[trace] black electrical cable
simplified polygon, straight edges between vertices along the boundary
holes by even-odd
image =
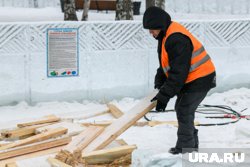
[[[197,113],[206,114],[223,114],[223,116],[216,116],[204,117],[207,118],[222,118],[220,119],[228,118],[235,119],[232,121],[219,123],[203,124],[199,124],[195,126],[211,126],[226,125],[238,122],[242,117],[243,116],[245,116],[235,110],[233,110],[230,106],[222,105],[212,105],[202,104],[204,105],[199,105],[196,111]],[[170,109],[172,110],[167,110],[160,112],[153,110],[149,112],[151,113],[156,113],[173,112],[176,110]],[[144,117],[147,121],[151,121],[145,114]],[[208,112],[208,113],[204,111],[218,111],[216,112]],[[247,108],[244,109],[239,112],[242,112],[246,110]],[[227,115],[229,116],[225,116],[225,114]],[[249,120],[248,118],[247,120]]]

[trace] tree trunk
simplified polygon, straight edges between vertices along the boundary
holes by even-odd
[[[164,10],[165,10],[165,0],[146,0],[146,9],[151,6],[154,6],[159,7]]]
[[[38,0],[34,0],[34,7],[36,8],[40,7],[38,5]]]
[[[88,19],[88,13],[90,6],[91,0],[84,0],[83,12],[82,17],[82,21],[87,21]]]
[[[133,20],[133,5],[132,0],[116,0],[116,16],[115,20]]]
[[[75,0],[64,0],[64,20],[67,21],[65,20],[72,21],[76,21],[78,20],[75,9]]]

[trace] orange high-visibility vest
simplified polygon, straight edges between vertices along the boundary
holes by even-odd
[[[167,39],[171,34],[176,33],[181,33],[189,37],[191,40],[193,47],[193,49],[191,61],[191,65],[188,76],[185,82],[186,83],[188,83],[198,78],[206,76],[214,72],[215,70],[214,64],[212,63],[211,59],[207,53],[203,46],[186,28],[178,23],[174,22],[172,22],[167,30],[165,37],[163,39],[162,44],[161,63],[164,72],[167,77],[168,77],[168,72],[171,68],[171,66],[169,66],[168,55],[168,54],[165,48],[165,43]]]

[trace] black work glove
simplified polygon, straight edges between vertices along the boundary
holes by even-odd
[[[159,92],[152,100],[151,98],[151,102],[156,101],[157,101],[156,107],[156,111],[161,112],[165,111],[165,109],[170,98],[167,97],[163,95]]]
[[[156,89],[160,89],[161,87],[164,83],[166,79],[166,77],[161,67],[160,66],[157,70],[157,72],[155,76],[154,84],[154,88]]]

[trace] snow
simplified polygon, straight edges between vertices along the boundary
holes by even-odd
[[[173,156],[168,153],[167,152],[169,148],[174,146],[177,138],[176,134],[177,128],[171,125],[159,125],[153,127],[147,126],[141,127],[133,126],[126,131],[119,137],[125,140],[129,144],[136,144],[138,148],[133,154],[133,166],[137,167],[141,166],[143,167],[156,166],[160,167],[168,164],[171,166],[179,166],[181,163],[181,156]],[[3,125],[10,124],[17,119],[26,118],[39,117],[50,114],[59,114],[81,111],[86,111],[86,109],[104,107],[104,104],[96,102],[82,101],[84,102],[56,102],[38,103],[32,107],[25,102],[21,102],[12,106],[4,106],[0,107],[1,119],[0,127],[3,128]],[[199,131],[200,148],[249,148],[250,144],[249,140],[250,132],[249,120],[241,119],[238,123],[221,126],[197,127]],[[205,99],[202,104],[221,105],[227,105],[239,112],[247,107],[247,109],[241,113],[244,115],[250,115],[250,89],[244,88],[235,89],[222,93],[214,93]],[[120,108],[123,112],[127,112],[131,108],[139,102],[139,99],[135,99],[127,97],[119,101],[115,100],[111,102]],[[18,167],[24,167],[35,162],[36,162],[34,167],[50,167],[45,160],[47,156],[35,158],[26,160],[18,161]],[[168,112],[166,113],[151,113],[147,114],[147,117],[154,120],[169,121],[175,121],[176,119],[175,112]],[[221,119],[217,120],[204,118],[204,115],[196,113],[196,121],[202,123],[221,122],[226,121]],[[115,119],[108,115],[104,115],[81,121],[85,122],[104,121]],[[169,102],[167,109],[173,109],[175,100],[175,98]],[[140,121],[145,121],[143,117]]]
[[[133,167],[151,167],[174,166],[181,166],[181,155],[174,156],[167,153],[168,149],[174,146],[177,138],[176,134],[177,128],[170,125],[159,125],[154,127],[144,126],[146,127],[131,127],[119,137],[123,139],[129,144],[136,144],[138,148],[133,154]],[[238,111],[244,110],[242,114],[250,115],[250,89],[241,87],[245,86],[249,87],[249,84],[241,85],[240,82],[249,83],[249,75],[247,63],[249,59],[249,50],[243,50],[243,59],[232,59],[237,50],[230,48],[227,62],[231,61],[235,66],[227,67],[226,64],[223,66],[218,65],[218,80],[224,80],[220,83],[228,83],[232,85],[225,84],[219,85],[221,94],[217,91],[212,90],[213,94],[209,94],[202,104],[223,105],[227,105]],[[0,129],[11,128],[17,123],[28,119],[41,117],[49,114],[62,115],[68,113],[84,111],[95,108],[101,108],[105,107],[105,103],[98,101],[86,101],[58,102],[60,101],[42,102],[31,105],[23,101],[12,105],[0,106]],[[250,131],[249,120],[241,119],[238,123],[221,126],[199,127],[200,148],[249,148],[250,144],[249,140],[250,136]],[[22,22],[59,21],[63,21],[63,15],[60,8],[50,7],[34,9],[28,8],[0,7],[0,22]],[[216,13],[210,14],[197,14],[193,13],[189,14],[185,13],[185,9],[177,9],[183,11],[179,13],[169,13],[177,20],[189,20],[194,21],[236,19],[244,19],[249,18],[249,14],[230,15],[224,14],[217,15]],[[36,167],[50,167],[46,160],[47,156],[18,161],[17,163],[19,167],[25,167],[29,166]],[[106,12],[89,11],[89,21],[101,21],[114,20],[116,14],[112,11]],[[121,100],[110,101],[120,108],[123,112],[127,111],[139,102],[139,99],[135,99],[130,97],[126,97]],[[153,120],[170,121],[175,121],[176,117],[174,112],[167,113],[147,114],[148,117]],[[202,123],[208,123],[229,121],[231,120],[211,119],[204,118],[204,115],[196,113],[196,120]],[[105,121],[115,119],[107,114],[86,120],[80,120],[77,122]],[[235,68],[236,64],[238,68],[235,72],[235,75],[231,75],[230,71],[226,71],[225,68]],[[174,109],[175,97],[169,103],[167,109]],[[135,20],[141,20],[143,15],[135,16]],[[220,51],[211,50],[212,53],[219,55]],[[233,86],[238,88],[223,92]],[[79,20],[81,17],[81,10],[77,14]],[[224,77],[220,77],[220,73],[225,73]],[[145,121],[143,118],[139,121]],[[221,57],[216,59],[222,59]]]

